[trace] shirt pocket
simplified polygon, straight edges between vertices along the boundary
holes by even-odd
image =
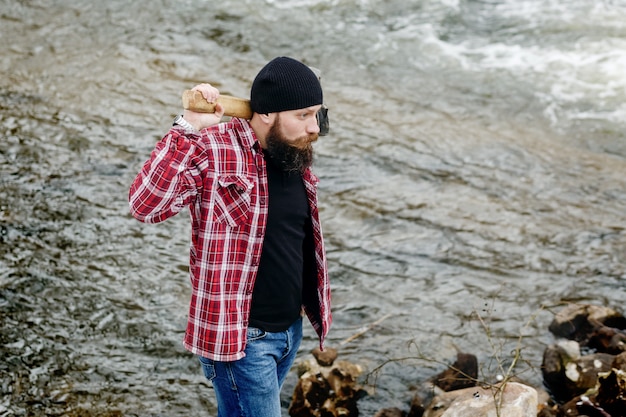
[[[215,203],[214,218],[218,222],[227,224],[232,227],[236,227],[245,224],[249,216],[251,205],[251,196],[254,183],[244,176],[229,175],[219,176]]]

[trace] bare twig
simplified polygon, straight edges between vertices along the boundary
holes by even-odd
[[[340,342],[338,346],[342,346],[347,344],[358,338],[366,333],[370,330],[377,325],[381,323],[393,314],[389,313],[375,321],[366,326],[361,327],[358,332]]]

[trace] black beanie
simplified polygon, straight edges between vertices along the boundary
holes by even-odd
[[[306,65],[294,59],[287,57],[277,57],[264,66],[257,75],[252,85],[251,92],[250,106],[253,112],[262,114],[300,109],[323,104],[323,94],[319,80],[315,73]]]

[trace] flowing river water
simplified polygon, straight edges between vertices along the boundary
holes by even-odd
[[[291,55],[321,70],[332,133],[316,143],[322,222],[326,237],[333,291],[334,324],[327,344],[338,347],[341,357],[372,371],[388,360],[393,360],[361,382],[375,388],[358,403],[363,416],[385,407],[406,408],[415,387],[453,360],[457,349],[478,355],[484,379],[494,378],[498,363],[507,366],[521,337],[522,358],[515,371],[533,384],[541,385],[541,355],[553,339],[546,328],[559,304],[574,301],[622,308],[626,295],[626,3],[622,0],[328,0],[183,0],[90,1],[0,0],[0,394],[0,416],[216,416],[214,396],[196,360],[181,347],[189,295],[187,272],[189,223],[188,213],[158,225],[143,225],[128,215],[127,192],[134,175],[181,108],[181,92],[199,82],[212,82],[225,93],[246,98],[254,75],[271,57]],[[306,328],[301,359],[317,344],[310,326]],[[296,380],[295,370],[284,388],[285,411]],[[342,342],[380,319],[380,323],[349,343]]]

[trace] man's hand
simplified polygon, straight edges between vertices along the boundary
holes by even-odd
[[[219,96],[219,90],[208,83],[203,83],[192,88],[193,91],[200,91],[205,100],[211,103],[215,103],[215,113],[200,113],[185,109],[183,114],[183,118],[192,125],[193,125],[195,129],[199,131],[205,128],[219,123],[224,114],[224,109],[222,105],[216,102]]]

